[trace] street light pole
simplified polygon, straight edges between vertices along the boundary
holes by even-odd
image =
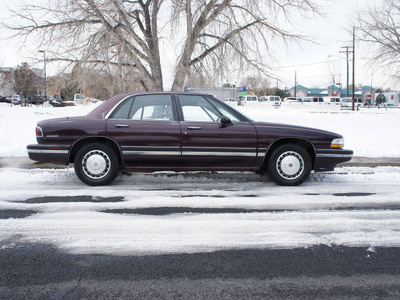
[[[45,100],[47,100],[47,81],[46,66],[46,54],[45,50],[39,50],[39,53],[43,53],[44,57],[44,69],[45,85]]]

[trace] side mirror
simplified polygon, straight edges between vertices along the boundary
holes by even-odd
[[[232,122],[229,117],[225,116],[222,116],[220,119],[221,127],[225,127],[233,125]]]

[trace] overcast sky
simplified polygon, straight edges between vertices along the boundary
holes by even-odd
[[[352,34],[348,32],[352,27],[351,13],[358,8],[365,8],[371,0],[336,0],[323,7],[324,17],[312,16],[294,21],[300,33],[311,38],[316,43],[307,43],[283,45],[275,48],[276,62],[270,64],[280,81],[273,80],[273,85],[278,84],[280,88],[290,87],[294,86],[295,72],[297,73],[297,83],[310,88],[320,87],[324,88],[333,83],[333,76],[336,83],[341,82],[345,88],[346,82],[346,63],[345,54],[340,52],[343,46],[351,46]],[[371,85],[375,87],[398,89],[394,84],[390,84],[387,75],[384,71],[370,65],[367,59],[368,53],[363,45],[356,43],[356,84]],[[37,52],[37,47],[33,41],[23,46],[15,40],[2,40],[0,51],[0,66],[7,67],[15,67],[22,62],[33,63],[33,57],[41,58],[43,54]],[[47,65],[47,73],[54,76],[60,67],[56,64],[52,63]],[[231,78],[225,79],[232,83],[241,84],[237,74],[232,73]],[[17,2],[21,2],[24,0],[1,0],[6,6],[15,6]],[[2,8],[0,15],[2,19],[7,18],[7,12]],[[1,31],[0,38],[6,36],[7,32]],[[169,88],[172,84],[165,82],[165,88]],[[167,81],[172,76],[164,75]],[[38,64],[34,67],[42,67],[42,64]],[[318,5],[322,1],[315,1]],[[382,0],[375,1],[373,3],[378,3]]]

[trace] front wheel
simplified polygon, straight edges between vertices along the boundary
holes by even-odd
[[[115,179],[119,172],[119,163],[118,158],[114,150],[108,145],[100,143],[94,143],[83,146],[77,153],[74,160],[74,168],[76,174],[81,181],[89,185],[94,186],[106,185]]]
[[[271,178],[275,182],[280,185],[287,186],[293,186],[298,185],[302,183],[309,177],[311,170],[311,165],[312,165],[310,156],[307,151],[303,148],[297,145],[291,144],[286,144],[288,145],[283,145],[274,150],[268,162],[268,171]]]

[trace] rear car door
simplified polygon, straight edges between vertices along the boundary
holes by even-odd
[[[125,167],[140,169],[157,169],[170,168],[179,164],[181,156],[181,135],[179,123],[177,119],[177,114],[175,102],[171,94],[147,94],[128,97],[119,104],[119,105],[110,115],[107,121],[106,129],[108,134],[120,145]]]

